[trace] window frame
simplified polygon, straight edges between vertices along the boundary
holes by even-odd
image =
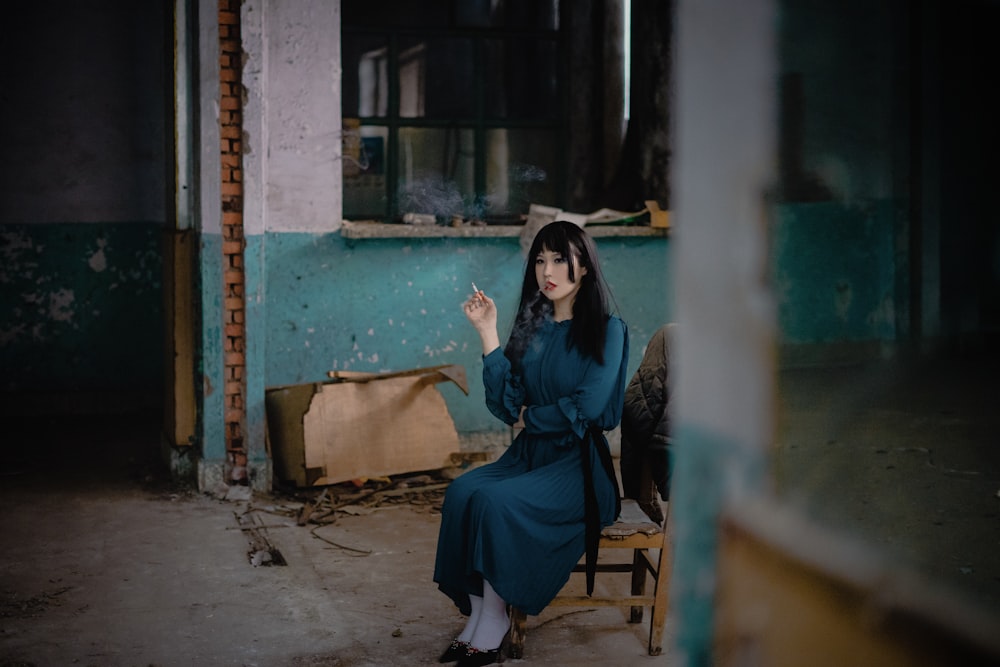
[[[371,127],[382,128],[387,136],[383,159],[385,199],[381,221],[396,222],[403,212],[399,210],[400,179],[400,132],[405,128],[471,130],[473,135],[473,210],[484,210],[487,202],[487,136],[490,131],[498,129],[524,130],[529,129],[551,132],[557,156],[566,155],[568,118],[565,89],[566,57],[565,41],[561,29],[529,29],[505,27],[475,28],[450,28],[350,25],[341,26],[343,44],[348,36],[384,38],[388,52],[386,58],[387,107],[385,116],[360,116],[341,109],[345,127],[348,121],[357,123],[360,128]],[[401,41],[411,42],[418,38],[431,39],[469,39],[473,45],[473,115],[468,117],[400,117],[399,57]],[[526,38],[553,42],[555,49],[555,111],[549,118],[507,118],[487,117],[485,101],[487,96],[485,69],[488,42],[498,40],[511,44]],[[547,174],[557,201],[540,203],[563,206],[567,167],[563,158],[553,160],[553,173]],[[528,213],[526,211],[507,211],[502,217]],[[346,194],[344,217],[359,213],[346,211]]]

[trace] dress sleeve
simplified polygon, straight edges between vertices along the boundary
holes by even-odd
[[[483,378],[485,390],[485,399],[487,407],[492,414],[508,425],[512,425],[518,421],[521,407],[525,399],[525,391],[519,379],[512,371],[510,362],[503,352],[502,348],[498,347],[484,357]]]
[[[570,395],[562,397],[552,404],[529,406],[524,413],[525,431],[530,434],[574,432],[578,437],[583,437],[590,426],[595,425],[605,430],[613,429],[621,419],[625,385],[626,367],[628,360],[628,334],[625,323],[615,318],[609,321],[604,351],[604,364],[598,364],[596,360],[590,360],[581,383]]]

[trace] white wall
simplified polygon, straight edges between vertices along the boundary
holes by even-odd
[[[246,57],[242,79],[248,94],[244,108],[244,226],[247,236],[267,231],[324,232],[339,230],[342,207],[341,76],[340,49],[340,3],[323,0],[248,0],[242,4],[242,39]]]

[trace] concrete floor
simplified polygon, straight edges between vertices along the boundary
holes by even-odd
[[[290,493],[229,502],[170,485],[150,462],[134,454],[157,440],[155,420],[136,416],[26,422],[17,439],[33,456],[7,456],[0,495],[0,531],[4,538],[0,576],[0,665],[166,666],[371,666],[432,664],[465,621],[431,580],[438,524],[433,492],[427,504],[387,503],[339,514],[334,524],[298,526],[295,516],[301,503]],[[648,622],[632,626],[619,609],[575,610],[564,608],[529,618],[524,658],[509,664],[652,666],[666,664],[666,658],[647,656]],[[288,565],[254,567],[249,560],[250,541],[240,525],[251,521],[284,558]]]
[[[774,470],[779,493],[794,506],[824,526],[859,537],[920,576],[950,588],[984,611],[1000,613],[1000,364],[994,356],[953,354],[913,363],[890,362],[816,370],[787,371],[781,375],[780,446],[776,449]]]
[[[438,518],[433,504],[381,504],[353,514],[339,513],[334,524],[298,526],[296,497],[283,494],[241,501],[223,500],[173,486],[150,460],[159,436],[156,416],[131,415],[27,420],[9,423],[0,473],[0,530],[4,555],[0,567],[0,665],[160,665],[255,665],[288,667],[432,664],[464,620],[431,581]],[[775,451],[776,486],[784,496],[823,523],[858,534],[993,612],[1000,610],[1000,464],[997,368],[992,364],[948,361],[908,368],[886,365],[782,373],[781,441]],[[651,666],[669,664],[668,657],[646,656],[647,625],[628,625],[618,609],[573,611],[562,607],[530,619],[524,658],[510,664]],[[288,565],[256,568],[250,564],[248,535],[239,525],[253,519]],[[667,618],[667,646],[674,634],[673,618]]]

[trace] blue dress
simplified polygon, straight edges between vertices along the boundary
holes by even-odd
[[[521,362],[522,372],[515,373],[500,347],[482,358],[487,409],[508,425],[516,422],[522,405],[530,406],[524,412],[525,427],[498,461],[469,471],[452,482],[445,495],[433,579],[464,615],[470,614],[469,594],[482,596],[484,577],[504,601],[529,614],[539,614],[562,588],[585,549],[584,492],[580,440],[593,426],[605,431],[614,428],[621,418],[628,360],[628,334],[626,325],[615,316],[608,320],[603,365],[567,345],[571,321],[547,321],[538,329]],[[602,527],[616,520],[617,486],[604,470],[595,447],[590,447],[591,469]],[[607,448],[607,440],[601,435],[596,446]]]

